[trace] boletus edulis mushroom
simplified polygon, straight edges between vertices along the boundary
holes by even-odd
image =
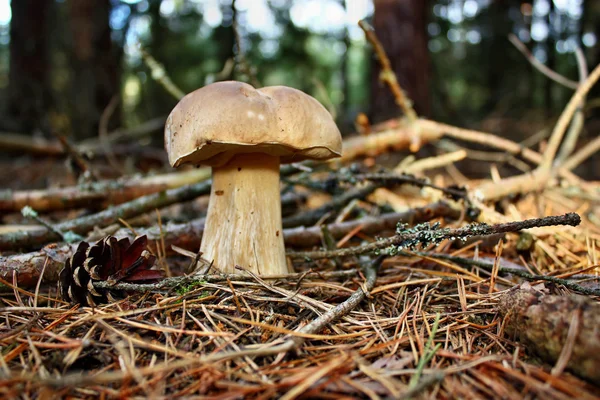
[[[257,89],[242,82],[229,81],[210,84],[187,95],[179,102],[168,117],[165,128],[165,145],[172,167],[184,164],[212,166],[212,185],[206,222],[200,249],[205,259],[212,261],[222,273],[234,273],[236,265],[261,275],[276,275],[290,272],[286,261],[281,220],[280,185],[280,164],[296,162],[308,159],[324,160],[340,156],[342,147],[341,135],[329,112],[314,98],[296,89],[280,86]]]

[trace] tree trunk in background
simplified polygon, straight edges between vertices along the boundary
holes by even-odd
[[[507,63],[507,58],[512,54],[516,53],[507,38],[511,32],[513,24],[509,17],[509,11],[511,6],[510,1],[500,0],[496,0],[491,3],[487,12],[487,24],[491,32],[489,39],[483,53],[483,59],[484,67],[487,72],[487,87],[489,92],[489,96],[487,101],[483,108],[488,114],[496,112],[502,115],[505,111],[504,109],[500,110],[498,105],[504,105],[505,96],[514,93],[515,88],[507,85],[510,80],[514,84],[517,76],[519,75],[510,70],[516,68]]]
[[[53,0],[12,0],[11,5],[12,17],[10,27],[10,67],[7,105],[6,110],[7,116],[1,121],[4,129],[14,130],[28,133],[47,126],[46,113],[49,100],[49,84],[48,80],[49,56],[47,43],[48,37],[48,21]]]
[[[70,50],[72,75],[71,79],[72,87],[72,130],[75,138],[97,137],[101,115],[114,97],[119,95],[120,71],[120,58],[118,50],[112,44],[109,22],[110,0],[68,0],[69,18],[72,42]],[[118,106],[110,120],[109,129],[116,127],[119,121]]]
[[[429,9],[427,0],[374,0],[375,9],[373,24],[377,35],[387,53],[400,84],[414,104],[416,111],[421,115],[429,115],[430,109],[429,60],[428,47],[427,24]],[[373,122],[378,122],[399,115],[400,111],[389,89],[379,81],[380,65],[375,58],[373,64],[371,82],[371,102],[370,117]]]

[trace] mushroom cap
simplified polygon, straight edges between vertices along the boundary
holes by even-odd
[[[236,153],[264,153],[280,157],[280,163],[297,162],[308,159],[324,160],[340,156],[342,147],[341,135],[329,112],[314,98],[298,90],[282,86],[275,86],[256,89],[245,83],[233,81],[227,81],[210,84],[185,96],[170,113],[165,126],[165,145],[171,165],[175,167],[187,163],[199,165],[221,166],[229,162]]]

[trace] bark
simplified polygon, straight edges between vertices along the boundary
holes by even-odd
[[[408,96],[414,102],[414,107],[418,114],[426,116],[430,113],[429,64],[427,31],[426,30],[429,9],[427,0],[375,0],[375,11],[373,21],[375,31],[389,58],[400,85]],[[378,122],[401,114],[388,88],[380,82],[379,77],[381,70],[378,60],[373,60],[371,82],[371,104],[370,117],[373,122]]]
[[[498,308],[500,314],[507,318],[505,328],[507,333],[527,346],[527,349],[552,364],[556,364],[569,340],[572,346],[571,353],[566,364],[566,368],[577,375],[592,382],[600,383],[600,314],[600,303],[587,297],[574,295],[568,296],[546,295],[533,290],[521,290],[509,291],[501,298]]]

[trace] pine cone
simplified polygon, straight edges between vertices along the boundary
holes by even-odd
[[[137,238],[131,244],[128,238],[118,239],[110,235],[91,246],[86,242],[81,242],[72,257],[66,261],[64,266],[59,275],[60,292],[64,300],[80,304],[84,306],[92,306],[114,300],[109,291],[94,288],[93,282],[105,281],[112,285],[118,282],[126,282],[147,283],[163,278],[162,271],[149,269],[154,265],[156,258],[146,250],[148,238],[144,235]]]

